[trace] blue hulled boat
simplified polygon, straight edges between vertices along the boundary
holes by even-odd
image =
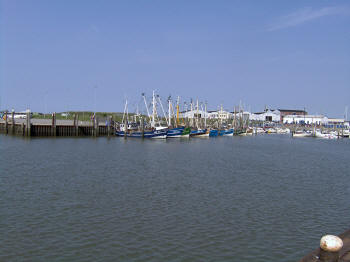
[[[193,137],[204,137],[209,136],[209,131],[206,129],[199,129],[195,130],[191,130],[190,136]]]
[[[211,131],[210,129],[209,136],[212,137],[217,137],[219,133],[217,129],[212,129]]]
[[[234,132],[234,129],[232,128],[224,130],[223,129],[224,133],[223,131],[223,136],[233,136]]]
[[[167,137],[170,138],[175,138],[182,137],[183,132],[185,128],[186,127],[176,127],[178,128],[173,128],[168,130]]]
[[[168,129],[164,128],[161,129],[151,130],[144,131],[142,135],[142,131],[130,131],[126,133],[127,138],[128,137],[141,138],[166,138],[167,136]],[[117,131],[116,134],[118,136],[124,137],[125,135],[124,131]]]

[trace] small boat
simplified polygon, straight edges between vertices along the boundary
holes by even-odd
[[[216,129],[213,129],[209,130],[209,136],[212,137],[223,136],[225,132],[225,130]]]
[[[186,127],[175,127],[177,128],[172,128],[168,130],[167,137],[170,138],[177,138],[182,137],[183,132],[185,128]]]
[[[265,130],[263,128],[259,127],[255,128],[255,133],[258,134],[265,133]]]
[[[188,127],[175,127],[177,128],[172,128],[168,130],[167,137],[168,138],[182,138],[189,137],[191,129]]]
[[[216,129],[211,129],[209,132],[209,136],[212,137],[217,137],[219,135],[219,131]]]
[[[298,138],[299,137],[311,137],[314,135],[310,132],[306,131],[296,131],[292,133],[292,137]]]
[[[253,128],[248,128],[246,131],[246,135],[253,135],[254,134],[253,130],[254,132]]]
[[[318,131],[315,131],[314,135],[316,138],[329,139],[336,139],[339,137],[334,133],[321,133],[323,132],[316,130]]]
[[[234,129],[232,128],[228,129],[225,129],[223,135],[224,136],[233,136],[234,132]]]
[[[209,137],[210,132],[208,131],[210,130],[204,129],[198,129],[196,130],[191,130],[190,135],[192,137]]]
[[[154,136],[152,138],[160,139],[164,139],[167,138],[168,128],[166,127],[159,126],[161,127],[156,127],[154,131],[152,132],[154,132]]]
[[[181,135],[181,138],[189,138],[190,136],[191,128],[190,127],[186,127]]]
[[[289,134],[290,133],[290,129],[286,128],[277,128],[276,131],[277,134]]]
[[[274,128],[268,128],[266,131],[267,134],[273,134],[277,133],[277,130]]]

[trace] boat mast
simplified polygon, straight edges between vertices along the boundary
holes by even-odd
[[[147,112],[148,117],[151,118],[148,107],[147,102],[145,96],[145,95],[143,92],[142,94],[144,101]]]
[[[161,106],[162,111],[167,123],[168,123],[168,120],[163,106],[159,95],[157,95],[159,102]]]
[[[125,123],[125,121],[127,109],[127,100],[126,98],[125,105],[123,114],[122,123],[126,124]],[[124,128],[124,132],[126,129],[126,125]]]
[[[205,113],[205,117],[204,122],[205,120],[204,124],[204,128],[208,127],[207,126],[207,102],[205,102],[205,110],[204,115]]]
[[[190,106],[191,110],[191,115],[192,113],[191,122],[191,127],[195,126],[194,125],[194,117],[193,110],[194,112],[193,105],[193,101],[191,98],[191,108]]]
[[[151,123],[151,127],[155,127],[155,123],[156,107],[155,93],[153,90],[152,103],[152,116]]]
[[[236,106],[234,106],[234,119],[233,122],[234,120],[233,124],[234,130],[235,132],[236,126]]]
[[[169,96],[168,99],[168,125],[170,128],[171,124],[171,96]]]
[[[176,109],[177,110],[176,115],[176,127],[178,127],[179,123],[179,104],[180,98],[178,95]]]
[[[199,130],[199,103],[197,98],[197,127]]]
[[[220,122],[220,130],[222,127],[222,121],[223,111],[223,107],[221,103],[221,105],[219,117],[221,113]]]

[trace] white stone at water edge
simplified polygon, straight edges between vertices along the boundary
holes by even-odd
[[[320,246],[324,251],[335,252],[339,251],[343,246],[343,242],[339,237],[332,235],[326,235],[322,237],[320,241]]]

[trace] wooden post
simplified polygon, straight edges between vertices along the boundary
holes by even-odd
[[[111,120],[111,116],[108,116],[107,121],[107,135],[109,138],[110,134],[110,130]]]
[[[92,136],[95,136],[95,113],[92,117],[92,125],[93,123],[92,130]]]
[[[142,138],[144,138],[144,119],[141,115],[141,124]]]
[[[23,123],[21,124],[22,132],[22,136],[25,136],[25,124]]]
[[[8,112],[6,109],[5,114],[5,129],[7,135],[8,133]]]
[[[79,129],[78,116],[76,113],[74,116],[74,122],[75,136],[78,136],[79,134]]]
[[[12,110],[11,116],[12,118],[12,133],[14,136],[15,132],[15,120],[14,116],[15,112],[13,108]]]
[[[26,112],[26,136],[30,137],[31,135],[31,118],[30,109],[27,109]]]
[[[320,252],[319,257],[320,261],[325,262],[338,262],[339,258],[339,252],[340,250],[343,246],[343,242],[339,237],[331,235],[326,235],[321,238],[320,243]]]
[[[56,130],[57,132],[56,127],[56,114],[55,111],[52,115],[52,136],[56,137],[57,133]]]
[[[94,121],[95,125],[94,128],[95,126],[94,134],[95,132],[94,136],[97,137],[99,134],[98,135],[99,131],[98,133],[99,129],[99,120],[97,116],[95,116]]]
[[[126,140],[127,135],[128,125],[127,118],[125,118],[124,129],[124,137]]]

